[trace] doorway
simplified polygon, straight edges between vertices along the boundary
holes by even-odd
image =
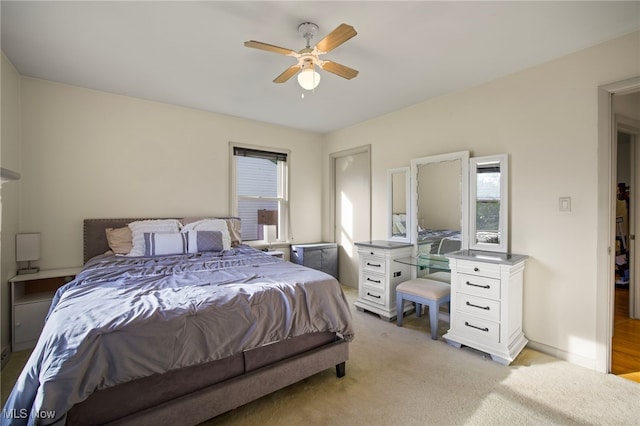
[[[611,366],[615,305],[615,255],[614,250],[615,246],[616,164],[616,122],[614,112],[614,98],[623,99],[624,96],[640,92],[640,76],[631,78],[598,87],[598,119],[597,172],[597,220],[596,239],[597,243],[596,258],[596,336],[595,369],[604,373],[611,373]],[[637,103],[632,106],[637,108]]]
[[[639,188],[640,154],[638,144],[640,133],[640,121],[628,117],[640,116],[640,92],[613,96],[613,103],[615,134],[616,195],[615,204],[615,257],[613,331],[611,346],[611,373],[624,376],[640,382],[640,308],[639,255],[635,242],[635,236],[638,228],[637,207],[640,193]]]
[[[355,242],[371,240],[371,204],[370,163],[370,150],[369,145],[349,150],[331,154],[331,172],[333,193],[331,197],[333,205],[331,209],[334,239],[338,246],[339,282],[348,287],[358,288],[358,256]]]

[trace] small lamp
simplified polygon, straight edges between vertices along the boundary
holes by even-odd
[[[277,240],[277,229],[276,225],[263,225],[263,233],[264,239],[269,245],[269,251],[271,251],[271,243]]]
[[[31,266],[31,261],[40,260],[40,233],[23,233],[21,234],[16,234],[16,260],[20,265],[20,262],[27,262],[27,268],[18,268],[18,274],[26,274],[37,273],[40,268]]]

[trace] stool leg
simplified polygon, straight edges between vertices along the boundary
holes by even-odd
[[[416,317],[421,317],[422,311],[422,307],[423,305],[419,303],[415,302]]]
[[[404,301],[401,293],[397,293],[396,298],[397,296],[397,326],[401,327],[403,322],[404,310]]]
[[[430,301],[428,305],[429,307],[430,320],[431,336],[433,340],[437,340],[439,307],[436,301]]]

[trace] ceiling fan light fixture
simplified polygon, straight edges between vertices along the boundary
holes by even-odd
[[[321,77],[319,73],[315,71],[314,67],[309,67],[301,70],[298,74],[297,78],[300,85],[303,89],[308,90],[314,90],[318,86]]]

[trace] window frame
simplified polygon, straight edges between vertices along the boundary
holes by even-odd
[[[278,201],[279,210],[278,219],[278,234],[275,243],[285,243],[289,241],[289,180],[291,156],[291,151],[287,149],[274,148],[272,147],[229,142],[229,163],[230,185],[229,190],[231,215],[238,217],[238,201],[241,199],[255,199],[259,197],[251,197],[238,196],[237,191],[237,165],[234,152],[234,148],[260,151],[278,154],[285,154],[287,159],[283,163],[282,170],[278,169],[280,184],[278,191],[282,197],[260,197],[262,199]],[[252,246],[264,246],[265,240],[243,240],[243,243]]]

